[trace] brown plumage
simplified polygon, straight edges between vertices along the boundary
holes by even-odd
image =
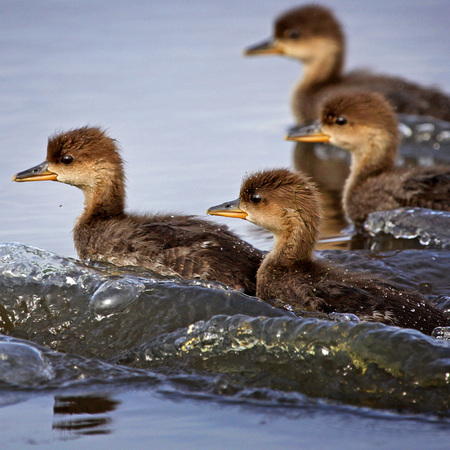
[[[343,193],[343,207],[347,217],[360,227],[371,211],[389,210],[401,207],[419,207],[450,211],[450,166],[442,166],[420,167],[408,169],[395,167],[398,151],[398,125],[396,117],[390,105],[379,94],[359,91],[349,91],[331,95],[322,105],[319,124],[293,131],[287,138],[291,140],[315,142],[328,142],[349,151],[352,156],[350,174],[345,183]]]
[[[320,208],[318,194],[314,185],[301,172],[293,173],[286,169],[269,170],[251,175],[244,179],[238,200],[209,208],[208,214],[243,218],[272,232],[275,238],[274,246],[264,259],[257,273],[257,295],[265,300],[277,299],[276,305],[282,306],[301,314],[302,310],[319,311],[325,313],[339,312],[355,314],[364,320],[417,329],[429,335],[436,326],[444,326],[448,323],[443,313],[427,302],[423,296],[368,274],[351,272],[343,268],[338,268],[314,258],[313,252],[317,239],[320,222]]]
[[[303,64],[305,73],[293,92],[292,107],[298,123],[309,122],[317,117],[318,105],[325,96],[342,88],[360,88],[381,93],[387,98],[397,113],[403,113],[430,116],[450,121],[450,97],[434,88],[424,87],[397,77],[374,74],[367,71],[354,71],[344,75],[343,71],[345,52],[345,37],[340,25],[331,11],[319,5],[307,5],[289,10],[276,19],[273,39],[246,49],[246,55],[269,54],[280,54],[300,60]]]
[[[263,254],[230,232],[225,226],[219,226],[191,216],[170,215],[166,214],[142,215],[129,214],[124,211],[125,199],[125,177],[122,160],[114,140],[109,137],[98,127],[85,127],[55,135],[49,139],[46,162],[14,176],[15,181],[53,180],[73,185],[81,189],[85,196],[85,208],[75,225],[73,233],[75,246],[80,258],[122,265],[140,266],[161,274],[178,276],[184,279],[200,278],[204,280],[218,281],[251,294],[255,292],[255,276]]]

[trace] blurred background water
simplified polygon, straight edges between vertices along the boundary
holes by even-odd
[[[120,144],[127,164],[128,208],[135,211],[174,211],[202,215],[209,206],[237,197],[243,174],[267,167],[294,166],[294,146],[282,140],[287,128],[294,123],[290,109],[290,91],[302,72],[300,64],[284,58],[243,58],[241,49],[270,35],[274,16],[299,3],[288,1],[91,1],[4,1],[0,1],[1,74],[0,169],[0,241],[28,244],[67,257],[76,257],[70,230],[83,205],[82,193],[75,188],[57,183],[11,183],[12,174],[44,161],[48,134],[89,124],[104,126]],[[298,386],[295,375],[306,355],[283,359],[286,370],[277,368],[277,353],[266,353],[279,329],[270,323],[273,333],[256,337],[265,351],[250,350],[248,361],[270,361],[253,372],[238,355],[226,356],[233,347],[209,342],[210,355],[203,360],[195,354],[179,359],[187,335],[195,334],[194,352],[205,345],[208,335],[225,336],[225,329],[244,326],[257,336],[257,326],[236,315],[285,317],[284,313],[252,301],[244,308],[242,295],[221,307],[222,291],[197,291],[191,286],[162,286],[149,305],[161,309],[161,317],[149,316],[139,290],[129,300],[136,315],[115,311],[119,325],[110,325],[90,309],[91,299],[104,278],[83,285],[78,266],[68,275],[64,271],[70,260],[62,259],[55,270],[64,280],[33,278],[27,267],[48,268],[49,254],[41,254],[8,244],[2,264],[2,332],[15,336],[0,351],[11,364],[1,366],[1,436],[4,445],[80,445],[112,447],[156,445],[168,447],[261,447],[396,447],[407,444],[409,448],[445,448],[448,443],[448,419],[441,417],[448,404],[439,400],[448,390],[448,379],[437,381],[432,377],[446,373],[445,364],[422,381],[417,392],[399,375],[367,375],[364,386],[348,384],[358,391],[359,400],[331,387],[322,397]],[[448,58],[450,4],[447,0],[358,2],[326,1],[344,25],[348,43],[347,68],[368,67],[450,91],[450,64]],[[448,252],[426,251],[420,254],[330,253],[330,259],[376,270],[388,277],[437,298],[448,293]],[[330,371],[306,364],[313,377],[326,379],[335,370],[337,384],[346,385],[345,364],[349,363],[358,379],[361,361],[369,365],[362,355],[359,362],[335,359],[320,360]],[[411,389],[411,403],[387,403],[363,396],[371,382],[380,386],[380,399],[393,385],[399,391],[403,382]],[[419,368],[425,353],[449,359],[436,341],[405,332],[398,338],[407,350],[417,341],[424,349],[413,362]],[[246,222],[223,219],[230,227],[259,248],[270,249],[272,238]],[[394,345],[386,358],[389,373],[396,363],[394,331],[382,331],[378,346]],[[114,343],[135,330],[123,318],[140,316],[142,320],[134,323],[141,339],[117,349]],[[142,283],[142,273],[127,275],[117,271],[119,279],[130,276],[133,283]],[[286,342],[295,342],[298,322],[285,327],[292,331]],[[356,324],[355,335],[368,336],[372,331]],[[339,336],[348,336],[347,324],[336,324]],[[333,348],[333,338],[325,332],[323,347]],[[175,315],[180,298],[186,301],[186,310]],[[168,299],[165,309],[155,298]],[[220,305],[208,305],[209,295]],[[439,386],[433,399],[432,383]]]

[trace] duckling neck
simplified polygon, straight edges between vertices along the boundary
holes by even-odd
[[[337,82],[341,79],[344,61],[344,51],[342,45],[337,42],[328,40],[318,43],[318,47],[315,52],[315,57],[304,62],[304,74],[296,90],[303,92],[311,91],[319,88],[326,84]]]
[[[323,43],[323,48],[318,50],[315,54],[314,59],[304,60],[304,74],[300,81],[295,88],[292,98],[292,109],[299,123],[311,121],[317,118],[318,114],[318,99],[316,94],[328,85],[341,82],[344,59],[344,49],[339,43],[332,41],[327,41]]]
[[[81,226],[96,218],[112,217],[124,214],[125,200],[125,190],[123,182],[112,179],[110,183],[104,183],[94,188],[87,188],[83,189],[85,197],[85,208],[82,214],[78,219],[76,226]]]
[[[350,174],[345,183],[343,193],[343,197],[344,205],[346,205],[354,189],[371,177],[375,177],[383,173],[394,170],[397,152],[397,139],[393,139],[388,143],[381,138],[376,136],[371,138],[369,137],[365,146],[360,148],[353,152],[351,161]]]
[[[307,224],[303,223],[299,226],[298,220],[290,222],[289,227],[283,230],[283,232],[275,234],[274,246],[264,259],[261,265],[262,270],[266,269],[270,266],[275,267],[289,267],[293,265],[311,261],[315,244],[315,231],[308,228]]]

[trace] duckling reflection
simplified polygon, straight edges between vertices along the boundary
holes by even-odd
[[[49,139],[46,162],[13,176],[14,181],[29,181],[52,180],[76,186],[82,190],[85,196],[85,209],[76,222],[73,232],[75,247],[80,258],[107,262],[117,265],[141,266],[163,275],[178,276],[184,279],[200,278],[209,281],[218,281],[251,294],[255,292],[256,271],[262,258],[262,253],[237,237],[224,226],[219,226],[191,216],[154,214],[150,215],[138,215],[125,213],[125,177],[122,160],[114,140],[98,127],[84,127],[54,135]]]
[[[316,184],[321,194],[324,218],[321,225],[321,238],[318,244],[319,248],[335,249],[340,248],[348,248],[350,236],[345,234],[343,231],[348,224],[341,206],[341,195],[342,187],[349,173],[349,158],[347,152],[332,146],[316,144],[307,142],[296,142],[293,155],[294,159],[294,168],[308,175]],[[345,236],[349,237],[346,241],[342,240]],[[322,244],[322,239],[324,239],[326,243]]]
[[[244,179],[238,200],[207,209],[208,214],[245,219],[272,232],[274,236],[274,246],[264,259],[257,273],[257,296],[267,301],[277,298],[278,304],[299,313],[303,310],[317,311],[327,313],[338,312],[356,314],[360,319],[411,328],[430,334],[435,327],[445,325],[447,321],[443,313],[428,303],[420,294],[409,291],[399,286],[367,274],[350,272],[344,268],[338,268],[316,259],[314,253],[321,218],[318,194],[315,187],[306,176],[299,172],[294,173],[286,169],[276,169],[256,173]]]
[[[398,125],[396,117],[390,105],[378,94],[369,92],[349,91],[332,95],[325,101],[321,109],[320,120],[315,127],[306,127],[287,135],[289,140],[312,142],[328,142],[350,152],[352,158],[349,176],[345,182],[342,201],[344,211],[348,218],[358,226],[362,225],[370,212],[395,209],[399,207],[419,207],[450,211],[450,166],[441,166],[419,167],[408,169],[395,167],[398,151]]]
[[[245,55],[278,54],[298,59],[303,63],[304,75],[294,90],[292,101],[293,112],[299,124],[317,119],[318,107],[323,97],[340,88],[358,87],[384,94],[398,113],[403,113],[429,116],[450,121],[450,97],[434,88],[422,87],[398,77],[376,75],[366,71],[355,71],[345,74],[343,72],[345,49],[345,38],[341,26],[331,11],[324,7],[316,5],[307,5],[286,11],[275,20],[274,36],[269,40],[246,49]]]
[[[81,395],[77,396],[56,396],[53,410],[54,412],[54,418],[52,428],[64,432],[82,435],[107,434],[111,433],[110,426],[113,420],[107,415],[116,409],[120,402],[109,398],[108,396],[90,395]]]

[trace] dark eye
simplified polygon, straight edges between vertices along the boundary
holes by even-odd
[[[292,39],[297,39],[299,37],[299,33],[298,30],[294,29],[291,29],[287,31],[287,33],[288,37]]]
[[[73,161],[73,157],[70,155],[64,155],[63,157],[62,155],[60,162],[66,165],[67,165],[71,164]]]
[[[340,116],[336,118],[335,123],[339,125],[343,125],[347,123],[347,119],[345,117],[341,116]]]
[[[260,194],[254,193],[256,194],[252,194],[251,198],[250,196],[250,201],[255,204],[257,204],[261,202],[262,200],[262,198]]]

